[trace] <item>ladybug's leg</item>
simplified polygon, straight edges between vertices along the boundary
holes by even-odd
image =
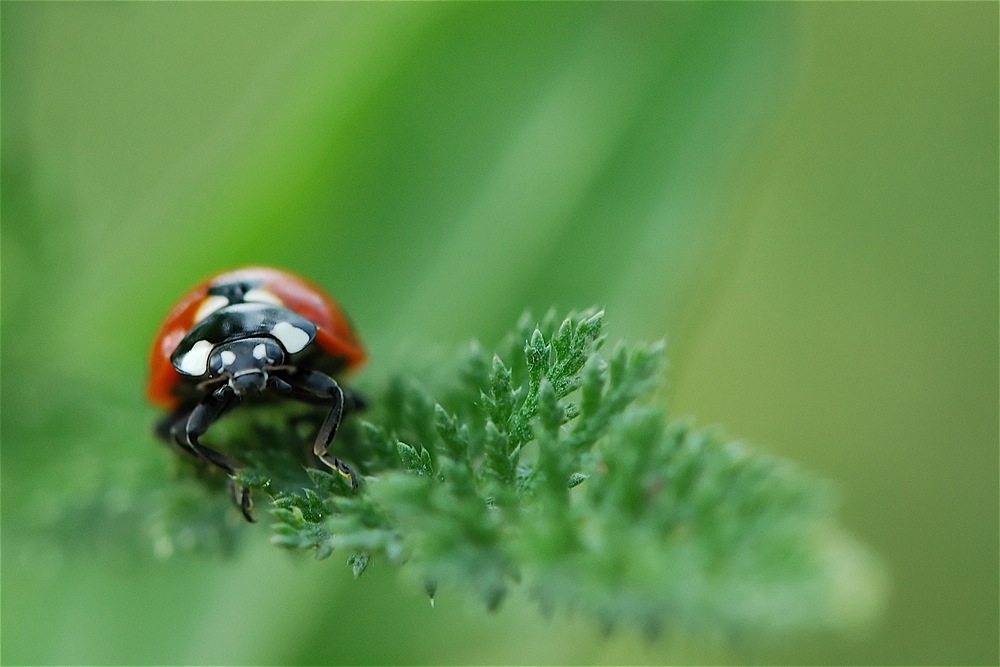
[[[200,444],[199,439],[218,418],[227,410],[235,404],[236,398],[234,393],[228,385],[223,385],[204,399],[194,407],[183,427],[182,443],[215,465],[231,475],[235,474],[242,465],[231,457]]]
[[[241,510],[247,520],[252,522],[252,500],[249,488],[236,483],[232,478],[244,465],[232,457],[200,444],[199,439],[218,418],[238,402],[234,391],[227,385],[223,385],[195,406],[183,427],[183,444],[213,464],[226,472],[230,477],[230,487],[234,501]]]
[[[185,425],[190,416],[192,408],[191,404],[186,404],[160,419],[155,426],[155,431],[158,437],[173,445],[185,455],[196,459],[200,458],[196,452],[188,446],[183,435]]]
[[[316,457],[348,479],[353,489],[358,487],[357,477],[351,468],[337,458],[328,453],[328,449],[338,430],[345,408],[345,392],[334,379],[317,371],[301,370],[289,379],[293,395],[308,402],[317,402],[330,405],[330,409],[321,426],[314,442],[313,452]],[[351,408],[358,407],[351,393]]]

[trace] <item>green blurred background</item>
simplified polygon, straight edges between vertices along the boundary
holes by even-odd
[[[5,664],[597,663],[716,661],[997,664],[998,658],[998,7],[997,3],[811,4],[173,4],[4,2],[2,9],[2,659]],[[147,346],[165,310],[195,279],[245,261],[292,267],[331,289],[353,318],[372,352],[362,388],[432,347],[450,351],[474,336],[490,346],[523,311],[607,306],[613,338],[668,339],[670,409],[791,459],[839,486],[845,525],[880,554],[892,579],[883,622],[858,637],[821,636],[742,652],[675,635],[653,644],[626,630],[603,640],[588,623],[561,614],[543,623],[530,601],[517,594],[494,616],[461,590],[444,591],[432,611],[415,583],[376,563],[356,582],[339,556],[317,563],[268,546],[266,524],[236,528],[248,533],[233,557],[186,554],[161,561],[105,527],[97,540],[44,549],[26,535],[34,517],[144,469],[171,464],[148,430],[156,412],[142,398]]]

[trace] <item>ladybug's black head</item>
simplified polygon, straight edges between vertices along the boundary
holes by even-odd
[[[212,351],[208,360],[208,373],[211,378],[227,378],[230,386],[238,396],[262,392],[267,384],[269,370],[284,363],[284,351],[275,339],[265,336],[244,338],[217,345]]]

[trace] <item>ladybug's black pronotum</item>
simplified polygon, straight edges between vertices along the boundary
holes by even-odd
[[[217,275],[195,286],[170,310],[155,339],[150,353],[147,395],[153,403],[171,411],[158,425],[158,434],[174,442],[184,451],[212,463],[232,477],[243,466],[237,459],[202,444],[199,439],[220,416],[246,399],[267,400],[286,398],[329,406],[312,447],[315,457],[357,485],[357,477],[350,467],[328,452],[344,413],[361,406],[360,397],[337,384],[332,375],[358,367],[366,358],[363,347],[337,304],[319,287],[286,271],[264,267],[246,267]],[[252,500],[248,489],[232,482],[234,498],[246,518],[252,521]]]

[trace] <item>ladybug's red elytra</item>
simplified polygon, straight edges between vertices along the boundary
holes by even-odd
[[[245,399],[276,399],[284,397],[330,407],[312,446],[316,457],[357,485],[356,474],[344,463],[327,452],[345,412],[364,406],[360,396],[342,387],[330,376],[359,366],[367,355],[340,308],[325,292],[311,282],[283,270],[254,266],[228,271],[199,283],[177,302],[161,326],[150,351],[147,395],[154,404],[172,411],[158,423],[157,432],[189,454],[202,458],[233,476],[243,466],[237,459],[201,444],[199,439],[219,417]],[[232,482],[234,499],[246,518],[252,522],[250,490]]]

